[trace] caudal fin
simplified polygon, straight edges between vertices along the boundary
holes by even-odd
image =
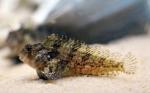
[[[125,56],[123,60],[124,64],[124,69],[125,73],[130,74],[134,74],[136,71],[137,64],[138,62],[136,58],[130,53],[129,53],[126,55]]]

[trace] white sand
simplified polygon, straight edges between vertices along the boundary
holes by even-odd
[[[111,43],[106,46],[114,50],[117,50],[123,53],[127,51],[131,52],[137,56],[141,61],[137,69],[137,73],[133,75],[126,75],[119,77],[114,78],[94,77],[88,77],[84,76],[80,77],[72,77],[61,79],[51,82],[46,82],[42,80],[39,80],[37,76],[35,71],[31,68],[24,64],[15,66],[16,65],[12,65],[8,60],[3,59],[3,55],[5,55],[7,49],[3,50],[0,51],[0,93],[150,93],[150,35],[142,35],[138,36],[134,36],[122,39]]]

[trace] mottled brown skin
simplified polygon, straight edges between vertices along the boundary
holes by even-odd
[[[40,78],[48,80],[54,80],[63,77],[69,76],[86,75],[102,76],[103,75],[112,75],[116,73],[114,72],[125,72],[124,64],[118,60],[116,59],[110,59],[110,58],[105,56],[106,55],[105,53],[103,54],[104,56],[99,56],[98,54],[93,54],[97,51],[91,49],[89,46],[81,42],[66,38],[66,37],[55,35],[57,34],[53,34],[49,36],[48,37],[43,43],[39,43],[31,45],[29,44],[24,47],[20,54],[20,58],[23,62],[28,64],[32,67],[36,69],[38,74]]]

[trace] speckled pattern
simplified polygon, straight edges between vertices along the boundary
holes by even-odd
[[[116,41],[114,41],[105,46],[115,51],[118,51],[123,53],[123,54],[129,51],[133,53],[140,61],[137,68],[137,72],[133,75],[121,75],[117,77],[112,78],[102,77],[89,77],[85,76],[75,77],[64,78],[54,81],[47,81],[39,80],[34,70],[28,66],[23,64],[21,65],[16,65],[18,66],[11,65],[11,62],[6,61],[8,60],[3,59],[3,55],[7,53],[7,49],[3,50],[0,50],[0,58],[1,56],[0,65],[0,93],[51,93],[84,93],[82,92],[91,93],[141,93],[150,93],[150,70],[150,41],[150,34],[146,35],[132,36],[124,38]],[[100,45],[96,44],[91,46],[95,47],[97,47]]]
[[[32,44],[28,44],[24,47],[20,53],[20,60],[21,60],[25,63],[36,69],[38,74],[41,79],[55,80],[61,78],[69,76],[79,76],[83,75],[100,76],[111,76],[118,75],[120,71],[120,73],[132,74],[134,73],[137,61],[135,57],[130,54],[124,55],[124,56],[118,53],[111,53],[111,51],[103,46],[102,45],[98,47],[90,47],[88,44],[82,43],[79,41],[71,39],[69,39],[66,37],[59,35],[55,34],[51,34],[41,43]]]

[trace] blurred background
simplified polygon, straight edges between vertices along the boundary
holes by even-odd
[[[71,92],[80,93],[84,92],[89,93],[150,93],[150,28],[150,0],[0,0],[0,93],[64,93],[73,93]],[[35,70],[24,64],[20,64],[21,62],[19,59],[18,55],[20,51],[25,44],[30,43],[35,43],[40,42],[49,35],[52,33],[67,35],[69,37],[83,41],[90,44],[94,47],[99,47],[104,46],[113,52],[117,51],[118,52],[124,55],[129,52],[136,56],[136,58],[140,60],[139,64],[140,64],[137,68],[137,73],[133,75],[127,75],[120,78],[113,78],[81,77],[67,78],[61,79],[55,82],[47,82],[39,80]]]
[[[1,34],[0,39],[1,43],[4,43],[10,31],[16,30],[22,27],[26,28],[33,29],[37,28],[42,25],[42,26],[46,25],[47,29],[54,27],[59,29],[59,32],[57,29],[57,33],[62,33],[70,37],[74,38],[79,39],[88,43],[107,43],[113,40],[115,40],[124,37],[128,35],[135,35],[146,34],[146,30],[145,28],[148,24],[149,17],[149,13],[150,13],[148,4],[150,1],[148,0],[0,0],[0,36]]]

